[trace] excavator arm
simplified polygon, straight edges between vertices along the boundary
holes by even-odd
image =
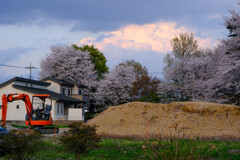
[[[19,95],[17,93],[13,94],[8,94],[10,95],[3,94],[2,97],[2,115],[1,126],[4,128],[6,128],[6,122],[7,108],[8,102],[11,102],[19,100],[23,100],[25,104],[26,108],[27,115],[29,118],[29,122],[30,124],[30,118],[32,111],[33,110],[31,101],[28,95],[24,94],[19,94]],[[16,95],[17,95],[19,96],[15,96]]]
[[[25,122],[26,125],[31,125],[34,130],[39,132],[43,134],[49,134],[58,133],[59,129],[56,126],[54,127],[48,125],[52,125],[52,118],[50,113],[51,109],[51,104],[50,107],[46,105],[46,108],[42,109],[43,115],[39,117],[32,119],[32,115],[37,111],[33,109],[33,105],[31,105],[35,102],[32,102],[27,94],[19,94],[19,95],[15,93],[16,94],[8,94],[10,95],[3,94],[2,97],[2,115],[1,126],[4,128],[6,128],[6,118],[7,112],[8,102],[12,102],[15,101],[20,100],[24,101],[26,108],[26,112],[27,114]],[[51,96],[49,95],[42,94],[40,95],[33,95],[33,97],[37,97],[41,99],[43,103],[43,107],[44,107],[44,103],[46,98],[51,98]],[[46,112],[43,110],[46,109]]]

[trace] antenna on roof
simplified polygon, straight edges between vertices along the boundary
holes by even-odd
[[[32,73],[32,69],[38,69],[36,67],[31,65],[31,61],[30,63],[30,66],[25,67],[25,69],[29,69],[30,71],[29,79],[33,78],[32,77],[31,75]]]

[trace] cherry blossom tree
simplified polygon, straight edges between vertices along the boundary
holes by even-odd
[[[192,98],[193,88],[194,87],[193,82],[193,76],[197,77],[195,71],[191,70],[191,64],[197,65],[192,61],[196,61],[195,57],[200,57],[200,52],[202,52],[198,49],[198,45],[197,42],[194,38],[194,36],[191,32],[191,34],[184,33],[186,34],[181,34],[177,37],[173,38],[170,42],[172,47],[172,52],[166,55],[164,62],[167,65],[164,69],[164,76],[166,82],[168,82],[164,84],[168,89],[169,90],[170,89],[174,90],[175,94],[171,97],[171,99],[178,100],[183,100]],[[170,91],[167,92],[170,93]]]
[[[216,71],[216,66],[212,65],[213,53],[210,49],[199,49],[197,41],[194,39],[194,35],[186,33],[185,34],[181,34],[177,37],[173,38],[170,42],[172,47],[172,52],[167,54],[164,59],[164,62],[166,65],[164,69],[164,76],[165,82],[161,82],[158,88],[158,92],[161,103],[162,102],[180,101],[194,99],[204,99],[206,96],[205,92],[208,88],[206,81],[214,75]]]
[[[51,48],[51,52],[45,57],[47,58],[42,59],[40,64],[41,66],[40,77],[43,78],[49,77],[53,77],[61,79],[69,79],[86,86],[90,89],[95,88],[96,86],[97,75],[95,71],[94,70],[94,66],[92,63],[88,52],[83,52],[79,50],[75,50],[73,46],[68,46],[64,47],[60,46],[54,46],[52,47]]]
[[[136,76],[134,70],[134,68],[126,63],[122,63],[118,65],[115,68],[105,75],[105,78],[99,81],[97,89],[97,91],[94,95],[96,102],[97,105],[102,106],[117,105],[125,103],[133,100],[133,97],[130,96],[131,89],[132,87],[132,83],[136,80]]]
[[[142,66],[142,64],[134,60],[127,60],[121,63],[124,64],[125,63],[133,67],[134,69],[134,71],[137,77],[146,76],[148,76],[148,71],[146,67],[144,66]]]
[[[130,96],[136,100],[151,102],[156,102],[158,101],[157,88],[157,87],[160,82],[160,80],[156,77],[152,77],[148,75],[148,71],[147,68],[140,63],[134,60],[128,60],[122,63],[123,64],[128,64],[128,65],[133,67],[136,77],[136,81],[133,82],[131,91]]]
[[[240,104],[240,98],[239,100],[240,94],[240,14],[235,11],[230,11],[230,16],[225,16],[224,18],[225,22],[224,24],[229,31],[229,38],[220,41],[220,43],[217,48],[216,51],[217,56],[218,54],[218,62],[217,71],[214,77],[215,78],[210,79],[208,83],[209,86],[213,86],[211,88],[212,92],[210,91],[209,90],[209,94],[215,101],[223,103],[229,103]]]

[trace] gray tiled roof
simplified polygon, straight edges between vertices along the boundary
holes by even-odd
[[[58,102],[63,102],[68,103],[66,102],[73,103],[86,103],[85,101],[79,100],[71,97],[56,93],[57,92],[54,92],[44,89],[35,88],[22,86],[17,85],[13,85],[12,84],[13,88],[21,90],[35,94],[47,94],[51,96],[53,100],[56,100]]]
[[[49,86],[51,84],[46,82],[41,81],[33,80],[20,77],[15,77],[11,79],[1,84],[0,83],[0,88],[1,88],[15,81],[29,83],[39,85],[45,86]]]
[[[51,80],[59,84],[60,85],[65,86],[74,87],[75,84],[77,87],[87,87],[83,85],[73,81],[69,79],[59,79],[52,77],[48,77],[41,80],[42,81]]]

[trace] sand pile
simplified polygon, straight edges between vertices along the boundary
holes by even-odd
[[[116,136],[131,136],[144,137],[147,131],[149,136],[161,136],[163,137],[176,135],[182,137],[195,138],[193,137],[208,138],[223,138],[225,137],[240,138],[240,107],[232,105],[225,105],[213,103],[199,102],[177,102],[169,104],[158,104],[139,102],[132,102],[121,105],[110,107],[98,116],[88,122],[91,126],[93,124],[97,125],[97,133],[101,135]]]

